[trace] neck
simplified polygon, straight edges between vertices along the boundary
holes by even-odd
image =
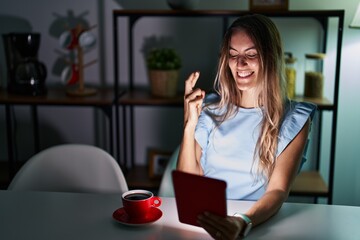
[[[240,107],[245,108],[253,108],[258,106],[258,94],[253,90],[246,90],[241,92],[241,96]]]

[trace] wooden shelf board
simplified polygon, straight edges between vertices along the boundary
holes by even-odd
[[[182,93],[178,93],[175,97],[168,97],[170,98],[152,96],[149,90],[145,89],[136,89],[127,92],[119,98],[118,103],[122,105],[143,105],[174,106],[183,106],[183,95]]]
[[[293,195],[297,195],[316,196],[327,196],[329,192],[326,184],[319,172],[313,171],[305,171],[299,173],[295,180],[290,194]]]
[[[114,90],[111,88],[96,88],[96,94],[90,96],[78,97],[68,96],[66,92],[67,89],[64,87],[48,87],[46,95],[36,96],[22,95],[9,93],[5,90],[0,90],[0,104],[15,104],[22,105],[20,104],[32,105],[61,105],[96,106],[111,106],[113,103],[115,98],[114,95]]]
[[[113,11],[113,15],[118,16],[123,16],[127,17],[136,16],[134,17],[141,16],[141,17],[148,16],[166,16],[170,17],[185,16],[195,17],[210,16],[228,16],[239,17],[237,16],[254,13],[246,10],[189,10],[191,11],[183,10],[139,10],[117,9]],[[289,11],[256,11],[259,13],[266,15],[270,17],[319,17],[317,18],[323,17],[325,18],[333,16],[335,17],[344,15],[344,10],[309,10],[311,11],[303,10],[293,10]]]
[[[327,98],[310,98],[302,96],[296,96],[293,100],[301,102],[309,102],[313,103],[317,105],[319,109],[328,110],[330,110],[334,108],[334,104],[330,102]]]

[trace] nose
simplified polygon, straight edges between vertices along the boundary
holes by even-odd
[[[237,61],[237,66],[242,66],[247,65],[246,57],[244,56],[238,56]]]

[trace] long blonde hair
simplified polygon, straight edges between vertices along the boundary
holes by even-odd
[[[283,49],[280,34],[276,26],[269,18],[262,15],[255,14],[240,17],[234,21],[225,34],[221,50],[217,74],[214,84],[214,88],[220,97],[220,102],[216,103],[216,107],[221,108],[225,107],[226,111],[221,114],[216,116],[219,124],[233,116],[237,110],[236,106],[240,106],[241,92],[238,88],[229,67],[229,51],[230,39],[234,31],[241,30],[245,30],[254,43],[259,55],[260,69],[259,78],[263,80],[258,82],[257,90],[259,93],[259,97],[257,103],[257,107],[261,107],[263,113],[263,117],[260,135],[256,145],[254,156],[254,164],[256,159],[258,160],[257,174],[266,178],[269,180],[273,170],[275,162],[279,131],[284,111],[285,93],[284,89],[285,85],[284,74],[284,64]]]

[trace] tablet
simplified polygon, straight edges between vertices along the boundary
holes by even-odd
[[[188,173],[176,170],[173,170],[172,175],[173,183],[179,221],[188,224],[198,226],[197,219],[198,215],[206,211],[225,217],[227,215],[226,194],[226,183],[225,181],[207,177]]]

